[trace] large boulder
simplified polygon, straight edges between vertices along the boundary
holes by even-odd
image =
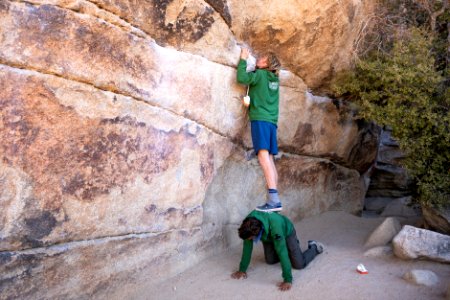
[[[1,58],[12,65],[62,77],[92,85],[97,88],[127,96],[167,110],[197,122],[221,135],[234,139],[245,139],[247,148],[251,145],[247,129],[242,126],[247,118],[239,100],[244,92],[243,87],[236,84],[235,70],[228,66],[230,62],[218,64],[202,58],[161,47],[136,34],[130,28],[115,26],[106,22],[114,17],[105,13],[101,14],[93,8],[86,9],[86,14],[77,14],[67,1],[56,1],[62,7],[49,5],[35,6],[12,2],[7,2],[0,7],[1,23],[0,32],[3,36]],[[362,125],[341,117],[339,109],[332,99],[310,95],[302,79],[289,72],[282,72],[282,79],[279,133],[280,147],[292,153],[328,158],[347,167],[363,172],[375,161],[378,134],[371,124]],[[124,5],[140,17],[137,1]],[[111,5],[122,7],[121,1],[113,2],[100,6],[115,12]],[[217,53],[227,49],[216,45],[214,49]],[[149,10],[152,6],[145,4],[142,9]],[[235,64],[239,53],[233,53]],[[195,76],[191,75],[195,65]],[[60,8],[69,5],[70,9]]]
[[[405,225],[398,235],[393,240],[393,244],[394,254],[400,258],[405,259],[426,259],[449,263],[450,261],[450,236],[427,230],[413,227],[408,225]]]
[[[280,4],[274,24],[261,26],[272,13],[264,1],[243,2],[223,1],[29,0],[31,1],[0,1],[0,140],[0,287],[2,298],[103,298],[119,287],[165,279],[232,244],[231,233],[249,210],[264,200],[265,189],[262,171],[255,161],[245,162],[243,154],[251,145],[246,112],[239,100],[246,90],[236,83],[236,66],[239,50],[236,41],[246,41],[256,49],[267,44],[263,34],[249,35],[256,26],[267,33],[274,33],[267,48],[278,52],[287,70],[281,72],[280,147],[283,153],[276,163],[280,177],[279,190],[288,214],[293,220],[330,210],[342,210],[354,213],[361,211],[365,185],[360,176],[374,161],[379,134],[373,124],[357,123],[343,116],[336,100],[311,95],[306,84],[322,85],[335,69],[349,65],[350,51],[367,3],[350,1],[320,0],[320,10],[312,9],[315,4],[290,1]],[[253,25],[242,25],[243,15],[240,9],[245,3],[261,9],[261,13],[251,11],[247,14]],[[291,16],[311,18],[296,27]],[[290,24],[284,32],[271,30],[283,24],[282,17]],[[294,67],[302,60],[301,68]]]

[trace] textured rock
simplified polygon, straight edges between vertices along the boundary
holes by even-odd
[[[434,230],[444,234],[450,235],[450,207],[443,208],[439,209],[430,207],[422,207],[422,211],[423,215],[426,225]]]
[[[415,259],[420,258],[450,263],[450,236],[427,230],[405,225],[398,235],[393,240],[393,247],[395,255],[403,259]]]
[[[391,246],[379,246],[370,249],[365,252],[364,255],[366,257],[374,257],[378,258],[383,257],[388,257],[393,255],[393,250]]]
[[[392,134],[391,130],[385,128],[380,135],[380,145],[378,153],[377,162],[385,164],[396,165],[400,165],[401,161],[406,155],[400,150],[398,142],[393,138],[391,134]]]
[[[3,142],[0,149],[3,157],[0,172],[2,190],[0,220],[6,220],[1,232],[0,250],[19,249],[63,242],[69,240],[92,239],[100,236],[119,235],[131,232],[156,232],[177,228],[188,228],[201,224],[202,216],[201,206],[205,192],[217,169],[229,155],[233,145],[226,139],[191,121],[129,98],[98,90],[89,86],[31,72],[2,67],[0,74],[1,85],[7,87],[1,91],[0,104],[3,114],[0,136]]]
[[[145,33],[155,39],[158,44],[173,47],[179,50],[201,55],[211,60],[226,64],[236,64],[235,58],[239,51],[235,40],[244,41],[257,51],[270,50],[278,54],[286,68],[305,79],[309,86],[316,87],[321,85],[334,74],[336,70],[348,67],[352,57],[354,44],[363,25],[367,21],[366,17],[371,11],[372,4],[368,1],[353,1],[347,0],[343,2],[335,0],[307,1],[300,2],[291,0],[280,3],[269,3],[262,1],[186,0],[162,1],[96,0],[92,1],[32,0],[33,3],[49,3],[98,16],[128,29],[123,20],[139,30],[139,34]]]
[[[240,101],[245,87],[236,84],[235,67],[239,52],[236,40],[248,42],[256,49],[265,42],[263,34],[248,36],[259,22],[265,23],[270,12],[266,7],[259,13],[252,10],[248,15],[251,24],[243,25],[240,7],[249,3],[218,1],[34,0],[30,1],[0,1],[0,158],[0,298],[107,298],[119,286],[165,279],[232,244],[236,226],[250,209],[264,200],[265,190],[261,169],[254,161],[244,162],[243,153],[251,145],[246,114]],[[291,14],[284,15],[286,32],[277,31],[271,39],[281,46],[276,49],[288,70],[281,72],[280,145],[285,154],[276,162],[280,177],[280,190],[287,213],[293,220],[330,210],[360,211],[365,190],[361,175],[374,161],[379,134],[372,124],[361,124],[342,118],[338,102],[312,95],[300,75],[315,86],[321,85],[334,68],[345,66],[366,4],[358,1],[338,4],[335,0],[321,0],[319,9],[310,10],[316,3],[291,1],[278,5],[281,13],[289,7],[296,18],[309,17],[297,28]],[[307,39],[308,50],[297,56]],[[273,18],[274,24],[281,26],[281,18]],[[330,35],[323,31],[333,24]],[[329,38],[330,46],[324,47],[324,39]],[[260,8],[265,2],[250,3]],[[261,30],[276,28],[264,25]]]
[[[409,188],[410,180],[405,169],[399,166],[393,165],[386,165],[377,163],[374,167],[369,188],[367,195],[369,197],[390,197],[395,198],[408,196],[411,193]]]
[[[67,244],[16,252],[12,251],[0,252],[0,299],[95,299],[113,296],[117,288],[123,288],[128,285],[149,284],[176,274],[190,265],[199,261],[203,258],[205,250],[201,244],[202,236],[201,232],[198,228],[186,231],[180,230],[159,234],[132,234],[125,236],[86,241],[74,242]],[[158,274],[163,276],[154,276]]]
[[[359,212],[362,208],[362,200],[364,196],[362,185],[357,171],[344,168],[322,159],[290,155],[292,156],[283,156],[275,162],[279,175],[280,183],[279,187],[280,197],[283,203],[283,213],[295,221],[308,216],[316,215],[329,210],[339,210],[354,213]],[[243,156],[234,156],[221,167],[208,189],[205,201],[203,205],[204,213],[203,232],[211,239],[215,238],[220,245],[233,245],[239,242],[236,230],[246,215],[257,205],[266,201],[266,191],[264,179],[260,167],[252,162],[243,162]]]
[[[403,278],[407,281],[418,285],[422,285],[430,287],[437,285],[439,283],[439,279],[435,273],[431,271],[427,270],[411,270],[404,274]]]
[[[279,174],[279,188],[282,194],[285,209],[289,212],[289,216],[295,220],[310,215],[314,215],[329,210],[335,210],[346,211],[355,214],[359,213],[362,209],[364,194],[364,188],[357,171],[345,168],[335,164],[327,160],[292,156],[288,156],[277,163],[277,170]]]
[[[4,50],[0,54],[0,61],[7,61],[12,65],[28,68],[91,84],[101,89],[130,96],[187,117],[227,137],[240,139],[245,135],[249,145],[248,130],[243,130],[242,126],[247,118],[239,100],[244,88],[235,83],[235,70],[229,67],[213,63],[201,58],[161,47],[129,32],[88,15],[79,15],[72,11],[48,5],[34,6],[8,2],[0,11],[1,19],[0,35],[6,36],[2,42]],[[284,72],[281,79],[283,86],[281,93],[282,103],[280,109],[280,146],[296,153],[329,158],[348,167],[357,169],[362,173],[375,160],[377,139],[377,134],[371,129],[360,128],[351,120],[341,120],[338,109],[330,99],[306,94],[306,87],[302,80],[288,72]],[[195,76],[192,76],[192,66],[195,66]],[[14,35],[5,33],[17,31]],[[235,62],[238,55],[234,55]]]
[[[408,175],[408,174],[401,164],[404,155],[400,149],[397,141],[392,137],[390,128],[384,128],[379,135],[379,139],[380,143],[378,149],[378,153],[375,164],[373,166],[370,172],[371,173],[370,184],[367,193],[367,197],[390,198],[398,198],[408,196],[411,194],[410,186],[412,182]]]
[[[160,0],[142,1],[116,0],[111,1],[97,0],[90,1],[80,0],[31,0],[30,3],[43,4],[50,4],[97,17],[122,28],[139,37],[154,39],[159,45],[173,47],[179,50],[196,54],[203,56],[209,60],[228,65],[235,65],[240,50],[228,25],[219,13],[215,11],[212,1],[208,5],[208,1],[192,0],[158,1]]]
[[[72,11],[58,8],[54,6],[34,6],[8,2],[0,8],[0,35],[4,36],[0,61],[8,61],[10,65],[19,66],[57,75],[76,81],[88,83],[98,88],[129,96],[166,109],[196,121],[223,135],[232,136],[239,135],[242,123],[246,117],[239,99],[244,89],[235,83],[235,72],[233,68],[213,63],[200,57],[161,47],[93,17],[77,14]],[[192,76],[192,67],[195,66],[195,76]],[[6,34],[13,31],[17,34]]]
[[[378,246],[384,246],[390,242],[398,233],[401,229],[400,222],[395,218],[389,217],[384,220],[371,234],[367,239],[364,246],[366,248],[372,248]]]
[[[319,86],[337,70],[347,67],[351,59],[354,42],[358,37],[358,33],[367,15],[371,10],[371,1],[329,1],[325,0],[311,1],[301,1],[291,0],[272,2],[265,1],[233,0],[226,1],[229,7],[233,32],[241,39],[246,41],[257,51],[265,51],[270,50],[278,54],[285,66],[304,79],[307,85],[314,88]]]
[[[279,146],[283,149],[292,153],[303,155],[311,155],[318,156],[330,159],[350,168],[358,170],[361,173],[365,172],[375,161],[377,150],[379,130],[372,124],[358,124],[342,116],[339,107],[331,98],[314,96],[305,91],[304,101],[298,101],[299,94],[294,90],[287,88],[283,95],[282,102],[280,106],[280,119],[282,120],[279,125]]]

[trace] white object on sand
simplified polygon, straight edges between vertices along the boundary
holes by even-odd
[[[357,272],[361,274],[368,274],[368,271],[363,264],[358,264],[357,267]]]

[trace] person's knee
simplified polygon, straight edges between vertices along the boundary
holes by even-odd
[[[271,258],[271,259],[266,258],[265,260],[267,264],[271,265],[275,264],[279,262],[279,260],[275,258]]]
[[[260,149],[257,154],[258,158],[263,159],[268,159],[269,157],[269,153],[267,149]]]
[[[291,265],[293,269],[300,270],[305,268],[306,266],[305,261],[303,260],[292,260],[291,258]]]

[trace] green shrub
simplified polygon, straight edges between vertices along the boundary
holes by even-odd
[[[443,85],[445,81],[440,72],[435,69],[435,63],[432,50],[432,40],[426,36],[426,33],[416,28],[411,28],[399,41],[395,41],[389,52],[379,52],[368,55],[365,59],[358,61],[354,69],[339,75],[332,87],[335,97],[340,97],[358,105],[357,117],[375,121],[379,124],[392,127],[394,137],[399,141],[400,147],[407,156],[403,163],[415,182],[415,199],[423,205],[439,207],[450,205],[450,139],[449,129],[450,119],[449,110],[450,104],[449,89]]]

